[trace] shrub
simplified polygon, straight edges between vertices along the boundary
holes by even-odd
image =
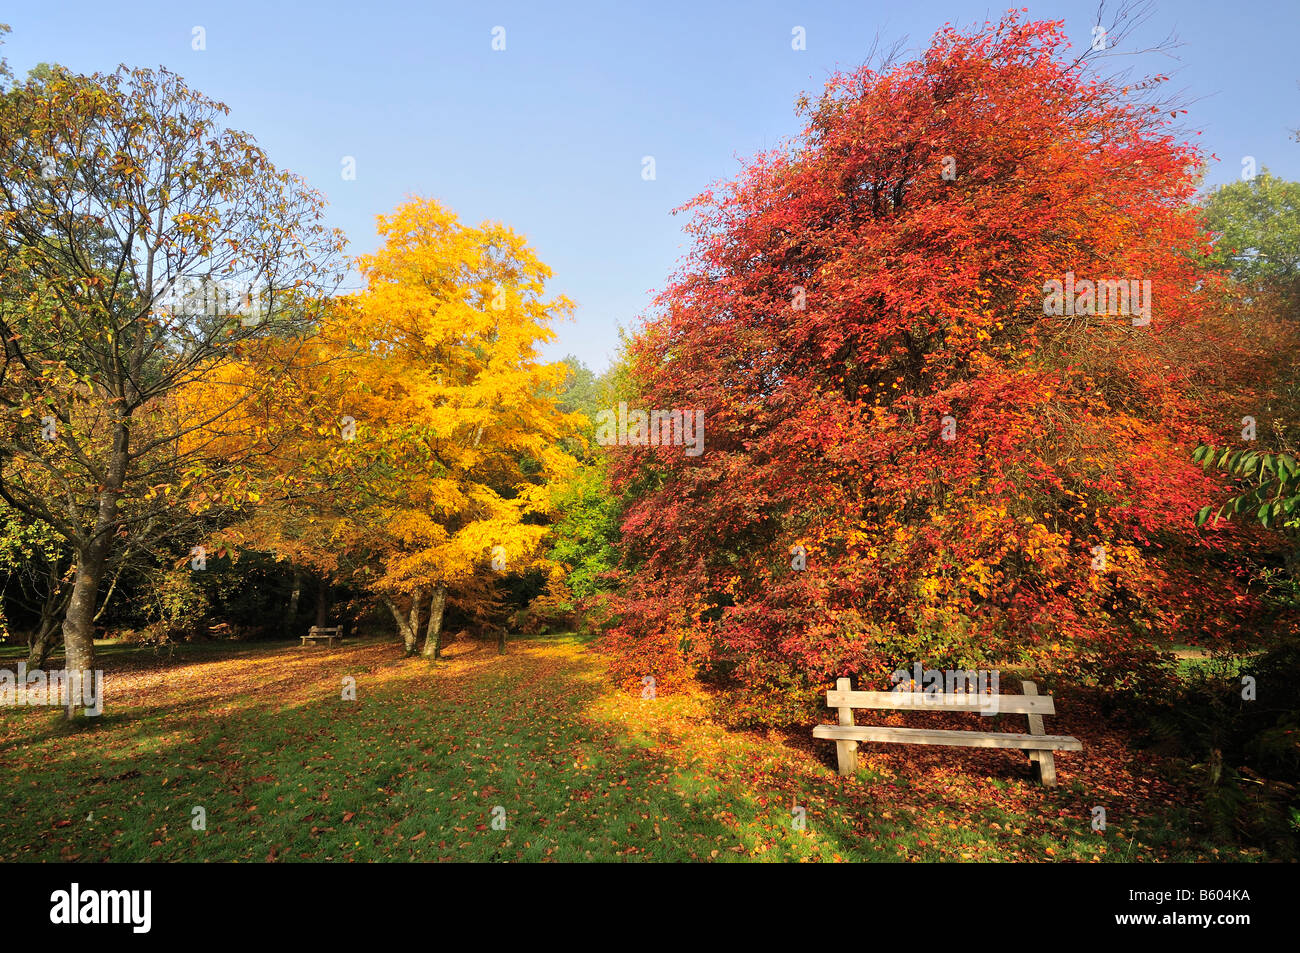
[[[1170,684],[1165,692],[1147,697],[1150,736],[1156,747],[1181,758],[1199,783],[1202,797],[1197,809],[1202,824],[1215,838],[1257,845],[1279,859],[1300,859],[1300,812],[1295,808],[1300,790],[1300,639],[1291,637],[1247,663],[1222,657],[1194,668],[1184,679]],[[1255,700],[1244,698],[1243,678],[1254,678]]]

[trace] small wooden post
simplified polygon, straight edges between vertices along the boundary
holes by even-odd
[[[853,740],[836,740],[838,767],[838,775],[843,776],[851,776],[857,773],[858,765],[857,752],[858,742]],[[851,706],[842,705],[837,708],[840,727],[850,727],[854,726],[853,710]],[[848,693],[851,689],[850,678],[842,677],[837,680],[837,690]]]
[[[1049,749],[1029,751],[1030,760],[1037,763],[1040,781],[1046,787],[1055,787],[1057,783],[1053,752]],[[1027,714],[1030,735],[1045,735],[1045,730],[1042,716],[1034,713]],[[1026,696],[1038,696],[1036,683],[1032,681],[1023,681],[1022,686],[1022,693]]]

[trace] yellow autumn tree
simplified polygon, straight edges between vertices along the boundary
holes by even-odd
[[[232,541],[276,553],[366,589],[391,612],[409,654],[416,650],[422,617],[426,622],[425,655],[437,656],[447,599],[487,597],[500,576],[545,566],[542,550],[552,495],[576,464],[559,442],[579,429],[580,417],[560,411],[553,398],[566,372],[561,363],[543,363],[538,348],[554,336],[552,324],[572,309],[568,299],[544,297],[550,271],[514,230],[493,222],[470,228],[434,200],[413,199],[379,220],[380,250],[357,261],[366,288],[330,308],[289,382],[283,380],[264,394],[258,428],[276,465],[266,482],[274,486],[254,515],[227,535]]]

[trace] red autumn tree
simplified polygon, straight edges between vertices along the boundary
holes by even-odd
[[[624,681],[635,686],[647,674],[673,678],[690,662],[757,684],[783,685],[854,673],[876,681],[902,663],[1028,664],[1042,671],[1124,657],[1155,641],[1231,631],[1248,599],[1191,521],[1210,484],[1187,453],[1221,408],[1202,392],[1220,342],[1205,339],[1215,297],[1197,262],[1205,246],[1192,202],[1201,158],[1169,129],[1170,113],[1139,103],[1070,54],[1060,25],[1008,18],[970,33],[943,29],[919,59],[882,72],[867,67],[832,79],[796,142],[751,162],[740,177],[692,201],[695,251],[661,297],[630,351],[644,409],[703,409],[706,449],[696,457],[672,445],[614,447],[614,489],[632,495],[623,526],[627,580],[620,623],[609,636]],[[1125,310],[1117,290],[1134,292]]]

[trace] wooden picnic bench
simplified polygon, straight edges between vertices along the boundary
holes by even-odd
[[[312,626],[307,635],[301,636],[302,641],[300,647],[305,647],[310,642],[326,641],[328,647],[332,647],[335,639],[342,641],[343,635],[342,626]]]
[[[872,691],[851,691],[849,678],[838,678],[836,689],[827,691],[827,707],[838,709],[839,725],[818,725],[813,730],[813,738],[835,740],[837,748],[838,772],[843,777],[857,772],[857,747],[859,742],[927,744],[973,747],[992,747],[1024,750],[1037,766],[1040,782],[1049,788],[1057,785],[1053,751],[1082,751],[1082,744],[1074,737],[1045,734],[1043,715],[1056,715],[1052,696],[1038,695],[1035,682],[1022,682],[1023,695],[937,694],[922,692]],[[1027,715],[1029,734],[925,729],[883,726],[855,726],[853,709],[890,710],[912,710],[985,711],[993,697],[997,712]]]

